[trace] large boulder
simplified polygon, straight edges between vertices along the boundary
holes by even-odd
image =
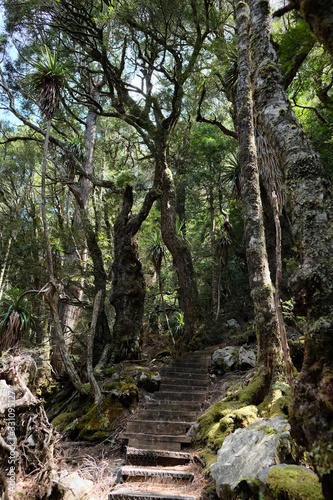
[[[244,429],[238,429],[232,434],[226,437],[220,450],[218,451],[217,462],[210,467],[212,476],[215,481],[217,494],[222,499],[232,499],[243,491],[247,491],[253,487],[257,488],[258,475],[263,469],[282,462],[289,456],[291,451],[290,438],[290,427],[287,420],[283,417],[275,417],[268,420],[259,419],[254,423]]]
[[[224,348],[216,350],[213,354],[211,360],[212,367],[212,371],[221,375],[226,372],[231,370],[235,370],[238,366],[238,348],[231,346],[229,346]]]

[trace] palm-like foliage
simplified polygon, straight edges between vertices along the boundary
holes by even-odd
[[[166,255],[167,249],[162,239],[161,233],[155,232],[154,231],[151,243],[147,250],[147,253],[154,267],[154,269],[158,277],[160,295],[162,304],[168,329],[172,339],[174,345],[175,343],[174,338],[171,330],[167,313],[164,301],[163,292],[163,287],[162,283],[161,270],[162,262]]]
[[[226,184],[231,186],[231,190],[236,193],[236,199],[239,199],[241,195],[241,172],[239,160],[239,156],[238,152],[232,152],[229,157],[224,166],[224,171],[221,177],[221,181]]]
[[[29,332],[34,322],[30,309],[29,304],[24,296],[25,296],[27,292],[23,293],[17,289],[13,289],[7,293],[7,297],[0,303],[0,352],[3,352],[19,343],[25,333]]]
[[[46,47],[39,59],[35,64],[35,71],[31,76],[31,80],[34,86],[39,92],[39,105],[42,113],[47,119],[51,119],[54,114],[59,107],[60,90],[64,85],[66,73],[65,65],[59,62],[57,54],[52,52]]]
[[[154,267],[154,269],[160,281],[162,261],[165,257],[167,249],[163,241],[160,233],[154,232],[152,237],[152,241],[147,250],[147,254],[151,261]]]

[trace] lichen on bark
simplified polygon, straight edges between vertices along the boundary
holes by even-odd
[[[295,396],[292,407],[291,420],[293,431],[313,454],[316,468],[322,480],[324,489],[333,487],[333,460],[327,460],[327,454],[332,458],[331,442],[333,429],[332,423],[333,411],[332,359],[333,355],[332,339],[333,325],[333,211],[332,186],[321,165],[318,156],[303,131],[293,111],[284,91],[275,51],[271,41],[271,17],[268,4],[257,0],[249,0],[251,16],[251,37],[252,73],[255,107],[258,121],[264,130],[280,162],[280,166],[284,173],[286,197],[291,214],[292,229],[299,256],[299,267],[290,282],[294,301],[294,309],[297,314],[306,317],[309,325],[305,341],[305,353],[303,367],[295,385]],[[319,441],[321,453],[315,453]]]

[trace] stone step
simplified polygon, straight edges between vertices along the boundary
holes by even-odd
[[[199,412],[201,408],[202,402],[201,400],[187,401],[182,401],[182,403],[180,406],[179,400],[173,401],[166,401],[162,399],[156,399],[146,403],[146,409],[150,411],[156,410],[161,411],[166,409],[171,410],[174,408],[178,410],[181,408],[182,411],[192,411]]]
[[[188,392],[202,391],[206,392],[207,390],[207,384],[194,385],[190,384],[184,384],[180,385],[180,381],[178,381],[178,384],[171,384],[161,383],[159,392],[179,392],[190,391]]]
[[[166,408],[161,410],[160,405],[156,408],[151,410],[146,409],[139,412],[137,416],[142,420],[157,421],[186,421],[195,422],[198,415],[198,411],[191,411],[180,409],[182,410],[170,409]]]
[[[181,451],[183,446],[189,446],[192,440],[190,437],[183,435],[155,435],[140,433],[132,433],[124,432],[119,435],[120,440],[121,439],[127,440],[130,447],[143,448],[149,450],[162,450],[177,451]]]
[[[125,500],[129,499],[134,500],[140,500],[144,499],[149,500],[196,500],[196,498],[192,496],[177,495],[173,493],[158,493],[146,491],[143,492],[130,490],[129,488],[122,488],[109,494],[109,500]]]
[[[171,421],[163,421],[141,420],[132,420],[127,423],[126,432],[133,433],[147,434],[158,435],[164,434],[181,435],[186,434],[193,422]]]
[[[177,365],[173,364],[169,366],[167,371],[166,369],[166,373],[170,372],[168,371],[183,373],[191,373],[199,375],[202,374],[206,374],[208,370],[208,366],[206,367],[198,366],[194,364],[185,364],[187,365],[181,364]]]
[[[201,370],[207,370],[209,367],[211,363],[207,360],[198,362],[191,360],[193,361],[188,361],[180,359],[180,360],[175,361],[171,361],[171,362],[167,367],[167,369],[171,369],[170,368],[178,370],[178,369],[183,367],[189,369],[196,371]]]
[[[181,392],[180,392],[166,391],[162,391],[154,393],[154,401],[171,401],[176,402],[177,400],[179,406],[179,402],[203,401],[206,395],[206,391]]]
[[[176,452],[164,450],[150,450],[133,448],[128,446],[126,450],[126,461],[127,465],[134,465],[157,466],[170,466],[185,465],[191,462],[192,458],[190,454],[185,452]]]
[[[139,481],[150,482],[148,481],[160,482],[164,484],[174,483],[187,483],[192,482],[194,478],[194,474],[185,470],[179,470],[168,468],[164,468],[136,467],[127,465],[122,467],[120,471],[121,475],[125,480],[130,481]]]
[[[193,380],[194,381],[200,381],[202,382],[209,381],[209,377],[207,372],[203,373],[195,373],[191,371],[186,373],[172,370],[169,371],[162,375],[162,380],[168,378],[176,379],[188,382]]]
[[[204,378],[202,377],[195,379],[193,377],[189,379],[184,379],[184,377],[183,376],[179,377],[173,377],[165,376],[162,380],[160,386],[161,387],[167,385],[180,385],[188,387],[190,386],[195,388],[199,388],[202,387],[206,389],[210,382],[210,379],[207,377]]]

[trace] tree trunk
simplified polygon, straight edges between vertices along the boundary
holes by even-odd
[[[80,315],[80,310],[79,306],[64,302],[60,304],[59,313],[65,334],[67,347],[70,348],[73,338],[73,334],[75,327]],[[85,164],[85,170],[87,174],[93,174],[95,140],[97,113],[93,110],[89,110],[86,120],[85,137],[85,143],[87,154],[87,160]],[[81,266],[81,276],[86,265],[87,253],[86,242],[82,241],[78,249],[73,243],[70,244],[64,260],[64,266],[74,267],[78,264],[78,253],[80,257],[79,262]],[[88,211],[91,189],[91,181],[85,177],[81,176],[79,182],[82,205],[80,210]],[[80,284],[70,283],[66,291],[70,298],[74,298],[78,301],[83,300],[83,290],[84,278],[81,277]],[[80,211],[75,211],[72,226],[74,230],[80,227]]]
[[[210,225],[210,235],[211,257],[212,266],[211,271],[211,312],[217,322],[219,316],[220,308],[220,298],[221,292],[220,288],[221,283],[217,276],[216,246],[216,237],[215,239],[216,227],[215,218],[214,195],[212,186],[210,186],[209,191],[209,203]]]
[[[6,254],[3,262],[2,265],[0,276],[0,301],[1,301],[4,289],[5,279],[8,264],[11,246],[12,244],[12,237],[10,237],[8,241]]]
[[[187,242],[177,234],[176,227],[176,203],[175,188],[172,173],[168,167],[164,158],[163,160],[164,165],[163,172],[163,180],[161,200],[161,229],[163,239],[173,258],[173,262],[177,275],[179,287],[179,296],[180,306],[184,313],[184,338],[183,340],[185,349],[194,349],[200,347],[195,342],[200,340],[197,336],[201,318],[198,293],[196,281],[190,249]],[[161,162],[161,157],[157,161]]]
[[[299,254],[300,266],[291,280],[295,314],[307,317],[309,324],[306,336],[304,361],[301,373],[295,384],[295,396],[292,409],[292,426],[294,433],[313,453],[315,466],[323,482],[323,491],[333,490],[333,451],[330,444],[332,440],[333,394],[333,371],[332,367],[333,351],[332,337],[333,325],[333,218],[332,185],[323,170],[317,155],[308,139],[306,138],[285,94],[274,48],[271,43],[271,21],[268,1],[249,0],[252,20],[251,37],[251,48],[253,60],[253,74],[255,89],[255,107],[259,121],[280,161],[285,177],[286,196],[290,207],[293,235]]]
[[[87,376],[90,383],[92,391],[94,395],[95,404],[99,404],[103,398],[100,388],[95,378],[93,370],[93,354],[94,340],[99,311],[100,310],[102,295],[102,290],[99,290],[95,298],[92,317],[91,324],[87,339]]]
[[[131,213],[133,202],[133,194],[131,186],[126,186],[120,211],[116,219],[114,226],[114,260],[112,268],[112,290],[110,302],[114,306],[116,313],[116,318],[113,331],[114,343],[114,352],[112,358],[117,361],[128,359],[136,359],[138,354],[144,308],[144,303],[146,287],[141,265],[138,254],[138,246],[135,237],[137,228],[130,223]]]
[[[58,302],[59,300],[57,286],[55,282],[54,270],[51,246],[50,241],[47,221],[46,206],[46,171],[48,147],[52,120],[53,119],[49,119],[45,139],[42,167],[41,194],[42,196],[42,217],[44,236],[47,255],[47,263],[49,275],[49,284],[50,290],[46,298],[49,305],[53,321],[53,340],[54,348],[59,350],[60,356],[70,379],[76,389],[82,394],[87,394],[88,391],[82,383],[70,358],[66,346],[61,324],[58,311]]]
[[[249,14],[247,5],[241,2],[236,6],[236,22],[238,34],[238,66],[237,103],[237,116],[239,148],[239,157],[241,169],[242,185],[241,193],[242,199],[247,260],[252,300],[253,298],[258,345],[258,364],[268,381],[274,380],[276,372],[281,369],[281,351],[276,311],[275,306],[273,289],[269,269],[266,248],[259,180],[254,132],[252,95],[250,77],[250,62],[248,24]]]
[[[296,7],[303,19],[308,23],[311,30],[332,56],[333,54],[333,4],[331,0],[295,0]]]

